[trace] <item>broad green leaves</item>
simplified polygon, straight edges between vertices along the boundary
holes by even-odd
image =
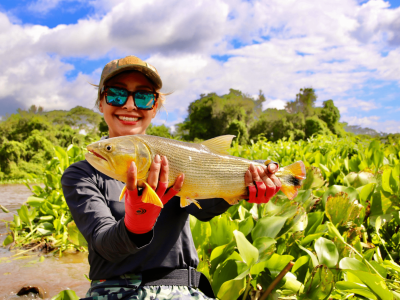
[[[336,267],[337,263],[338,263],[339,255],[338,251],[334,243],[331,241],[321,237],[317,241],[316,239],[315,245],[314,247],[320,264],[326,265],[328,268],[332,268]]]

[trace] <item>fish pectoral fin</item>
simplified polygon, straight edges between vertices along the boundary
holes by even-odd
[[[229,154],[229,151],[232,140],[235,136],[236,135],[225,135],[217,137],[216,137],[202,142],[201,144],[205,146],[211,150],[212,152],[220,154],[225,155]]]
[[[119,201],[121,201],[123,197],[124,197],[127,190],[127,189],[126,185],[125,185],[122,190],[119,198]]]
[[[240,199],[236,197],[234,198],[222,198],[231,205],[235,205],[238,204]]]
[[[180,205],[181,207],[185,207],[193,203],[200,209],[202,209],[197,200],[189,198],[185,196],[181,196],[180,199],[181,199],[180,201]]]
[[[143,192],[142,198],[142,202],[145,203],[150,203],[160,207],[163,208],[163,204],[162,202],[156,193],[148,184],[149,183],[144,182],[145,186],[146,186]]]
[[[281,191],[291,200],[295,198],[298,194],[298,190],[301,186],[303,181],[306,177],[306,171],[304,163],[301,161],[299,161],[294,163],[279,170],[276,175],[280,180],[282,184]]]

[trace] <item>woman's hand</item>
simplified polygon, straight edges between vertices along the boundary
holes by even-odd
[[[266,203],[280,190],[281,186],[281,181],[274,175],[278,170],[280,166],[276,163],[271,163],[264,167],[260,166],[256,167],[252,164],[250,164],[249,168],[245,174],[245,184],[249,190],[249,198],[248,202],[253,203]]]
[[[136,165],[132,162],[127,174],[127,190],[125,196],[125,224],[128,230],[136,234],[143,234],[149,232],[153,227],[160,213],[161,208],[152,204],[144,203],[140,200],[142,196],[138,196],[137,183],[137,170]],[[184,178],[184,174],[180,174],[172,187],[167,191],[169,167],[167,158],[163,156],[161,159],[159,155],[156,155],[150,168],[147,183],[154,189],[164,205],[174,196],[179,192],[183,184]]]

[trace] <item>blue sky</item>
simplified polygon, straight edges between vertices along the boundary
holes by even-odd
[[[300,88],[313,87],[317,91],[319,107],[324,100],[332,99],[341,111],[341,121],[383,132],[400,132],[400,0],[385,1],[379,0],[362,1],[352,0],[303,1],[285,0],[199,0],[191,3],[181,0],[70,0],[0,0],[0,69],[0,116],[34,104],[43,106],[46,110],[71,108],[77,105],[93,108],[97,92],[89,83],[98,83],[102,67],[110,60],[133,54],[152,63],[159,71],[163,80],[163,92],[175,92],[167,98],[166,111],[155,118],[154,123],[171,126],[185,119],[189,103],[198,98],[200,94],[212,92],[224,94],[231,88],[238,89],[250,95],[257,95],[261,88],[267,99],[264,108],[283,108],[286,102],[294,99]]]

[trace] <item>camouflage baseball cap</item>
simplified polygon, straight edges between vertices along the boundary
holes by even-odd
[[[155,67],[148,63],[135,56],[128,56],[121,59],[117,59],[107,63],[102,72],[99,86],[98,99],[99,101],[100,97],[100,92],[103,87],[105,82],[112,77],[120,73],[125,71],[134,70],[138,71],[142,73],[151,80],[157,90],[161,89],[162,85],[162,81]]]

